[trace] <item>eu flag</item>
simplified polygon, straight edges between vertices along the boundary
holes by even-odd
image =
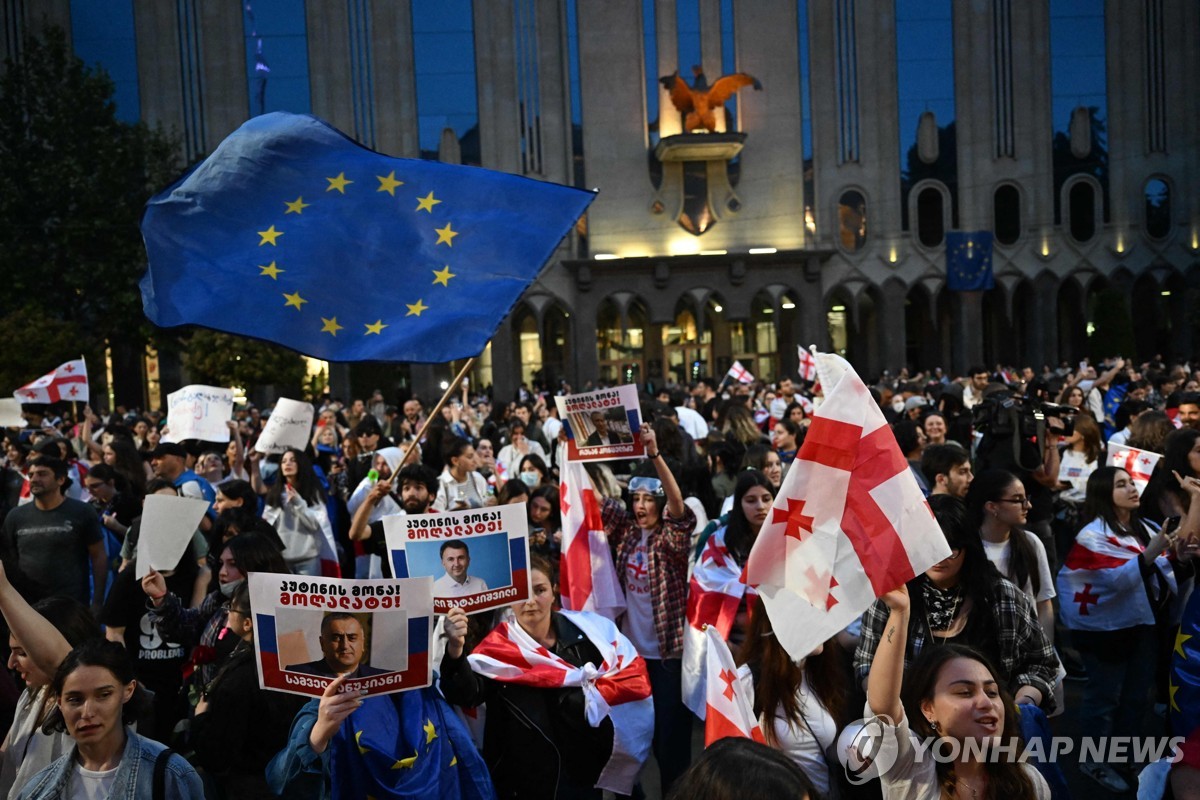
[[[334,798],[375,798],[379,800],[406,798],[428,798],[432,800],[492,800],[496,795],[486,766],[464,725],[435,690],[428,688],[369,698],[343,722],[333,740],[330,758],[331,781]]]
[[[595,195],[589,192],[484,169],[385,156],[364,148],[324,122],[308,115],[269,113],[246,122],[188,174],[148,202],[141,225],[150,265],[141,285],[145,313],[159,327],[194,324],[277,342],[312,356],[335,361],[386,360],[436,363],[477,355]]]
[[[988,290],[994,287],[992,263],[993,233],[986,231],[954,231],[946,233],[947,288],[953,291],[969,291]]]

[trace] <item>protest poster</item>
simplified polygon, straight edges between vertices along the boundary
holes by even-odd
[[[260,688],[320,698],[329,683],[341,674],[347,675],[341,692],[366,691],[368,695],[387,694],[429,686],[433,680],[430,653],[433,629],[432,580],[428,578],[360,580],[325,578],[253,572],[248,576],[255,633],[255,646]]]
[[[255,445],[255,451],[266,454],[280,454],[291,448],[303,450],[308,446],[314,414],[314,409],[310,403],[283,398],[279,398],[267,421],[262,433]]]
[[[163,437],[163,441],[180,442],[191,439],[209,442],[229,442],[230,432],[226,424],[232,418],[233,393],[230,389],[201,385],[189,385],[169,394],[168,399],[167,433]]]
[[[208,501],[201,499],[153,494],[145,498],[141,519],[136,561],[137,567],[136,576],[139,580],[147,575],[151,569],[158,571],[175,569],[192,540],[201,521],[210,507]]]
[[[528,565],[528,522],[526,508],[523,503],[479,509],[412,515],[390,515],[383,518],[386,541],[394,575],[398,577],[429,577],[433,579],[433,605],[436,613],[443,614],[456,604],[471,614],[527,600],[531,593]]]
[[[9,428],[25,428],[26,422],[21,413],[21,402],[15,398],[6,398],[0,397],[0,427]]]
[[[568,437],[567,458],[571,461],[595,461],[619,459],[640,458],[644,453],[640,432],[640,411],[637,388],[631,384],[613,388],[555,398],[561,420]]]

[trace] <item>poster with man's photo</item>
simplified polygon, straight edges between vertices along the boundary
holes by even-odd
[[[567,435],[567,459],[571,461],[593,461],[640,458],[644,452],[640,431],[641,424],[637,388],[631,384],[613,388],[555,398],[562,423]]]
[[[527,600],[531,594],[529,573],[528,524],[526,505],[522,503],[479,509],[411,515],[391,515],[382,519],[394,576],[411,578],[424,577],[433,579],[433,606],[436,613],[444,614],[456,604],[471,614]]]
[[[265,689],[318,697],[338,675],[346,675],[341,692],[366,690],[369,695],[386,694],[429,686],[433,680],[430,650],[434,620],[430,578],[362,580],[337,579],[252,572],[248,577],[260,686]]]

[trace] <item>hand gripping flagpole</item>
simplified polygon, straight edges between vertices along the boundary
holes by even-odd
[[[415,435],[413,442],[415,446],[410,446],[405,452],[396,469],[397,473],[407,463],[410,457],[418,448],[431,422],[440,414],[443,407],[455,391],[461,389],[461,382],[473,366],[477,356],[473,356],[468,359],[445,391],[443,395],[427,416]]]

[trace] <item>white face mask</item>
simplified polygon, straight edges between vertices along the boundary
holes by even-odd
[[[524,471],[520,473],[520,478],[529,488],[533,488],[537,486],[539,481],[539,477],[537,471]]]
[[[892,407],[895,412],[900,414],[904,413],[905,401],[902,396],[898,396],[892,400]]]
[[[224,583],[220,583],[219,588],[222,595],[227,598],[231,598],[237,588],[245,582],[244,578]]]

